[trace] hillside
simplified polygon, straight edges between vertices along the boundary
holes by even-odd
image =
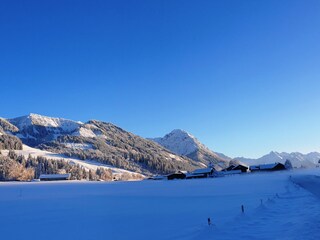
[[[163,174],[173,172],[177,170],[192,170],[203,166],[202,164],[187,157],[180,156],[174,153],[154,142],[143,138],[122,129],[112,124],[95,120],[91,120],[85,123],[59,118],[55,118],[43,116],[36,114],[32,114],[25,116],[7,120],[7,122],[16,127],[19,131],[10,131],[10,134],[20,138],[23,143],[29,146],[55,153],[62,154],[68,157],[78,158],[82,160],[93,160],[105,164],[131,171],[148,175],[155,174]]]
[[[0,150],[4,149],[15,150],[21,150],[22,148],[22,143],[20,139],[16,137],[6,133],[9,133],[7,132],[15,133],[19,131],[19,129],[10,123],[6,120],[2,118],[0,118]]]

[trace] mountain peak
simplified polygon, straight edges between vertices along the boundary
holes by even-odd
[[[164,147],[177,154],[185,156],[208,165],[213,163],[218,167],[224,167],[226,164],[226,162],[231,159],[223,155],[218,155],[214,152],[209,149],[196,138],[192,135],[186,131],[179,129],[175,129],[163,137],[151,139]]]
[[[194,136],[183,130],[179,129],[174,129],[174,130],[167,134],[162,138],[159,138],[151,139],[175,153],[179,154],[180,155],[187,155],[195,151],[199,148],[199,143]]]
[[[173,130],[169,133],[180,134],[180,133],[183,134],[190,134],[184,130],[180,129],[175,129]]]
[[[55,128],[60,128],[66,131],[72,131],[78,128],[82,123],[62,118],[57,118],[45,116],[33,113],[29,113],[31,114],[20,117],[12,119],[9,119],[9,121],[20,129],[23,129],[33,125]]]

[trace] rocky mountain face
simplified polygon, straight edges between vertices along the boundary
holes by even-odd
[[[11,132],[15,133],[19,131],[19,129],[15,126],[5,119],[4,118],[0,118],[0,132],[3,134],[5,134],[5,132]]]
[[[177,129],[167,134],[163,137],[150,139],[158,143],[164,147],[181,156],[185,156],[192,159],[197,162],[207,165],[212,165],[218,170],[224,168],[228,166],[231,159],[226,156],[222,154],[218,154],[214,152],[209,149],[192,135],[185,131]]]
[[[17,118],[4,120],[3,125],[6,125],[6,130],[10,135],[18,137],[25,144],[36,148],[79,158],[83,160],[94,160],[106,164],[136,172],[148,175],[155,174],[163,174],[173,172],[179,170],[191,170],[204,166],[199,162],[195,161],[187,157],[177,155],[164,147],[152,141],[143,138],[126,131],[110,123],[93,120],[84,123],[58,118],[47,117],[35,114],[30,115]]]
[[[303,154],[298,152],[289,153],[283,152],[281,153],[273,151],[257,159],[252,159],[240,157],[241,158],[234,158],[249,165],[253,165],[264,164],[279,162],[284,164],[288,159],[291,162],[293,167],[298,168],[310,168],[315,167],[318,163],[320,159],[320,153],[316,152],[312,152],[307,154]]]

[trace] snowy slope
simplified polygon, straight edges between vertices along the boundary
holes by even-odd
[[[157,174],[165,174],[180,169],[192,171],[196,168],[202,167],[202,164],[186,157],[180,156],[153,142],[133,134],[110,123],[95,120],[91,120],[85,123],[61,118],[49,117],[36,114],[30,114],[26,116],[5,120],[3,121],[6,125],[11,124],[15,129],[9,133],[19,138],[23,143],[29,146],[40,149],[81,159],[93,159],[102,163],[148,175]],[[0,120],[0,128],[2,122]]]
[[[12,119],[8,120],[15,125],[20,129],[25,129],[23,128],[29,127],[33,125],[37,125],[46,127],[55,128],[59,128],[66,132],[71,132],[77,129],[82,123],[80,122],[76,122],[74,121],[61,118],[57,118],[49,117],[31,113],[29,115],[17,118]]]
[[[199,142],[196,138],[187,132],[179,129],[176,129],[166,135],[162,138],[155,138],[151,140],[153,140],[171,151],[180,155],[187,155],[191,153],[192,153],[200,148],[206,148],[203,144]]]
[[[176,129],[171,132],[167,134],[163,137],[150,139],[158,143],[173,152],[180,155],[188,157],[196,161],[202,162],[207,165],[212,164],[218,168],[222,168],[228,165],[230,158],[229,158],[222,154],[218,154],[212,151],[191,134],[183,130]]]
[[[320,188],[319,177],[309,178],[310,174],[319,176],[319,172],[291,172],[287,171],[282,173],[254,174],[211,179],[170,181],[146,181],[136,182],[102,183],[61,182],[57,183],[0,183],[0,213],[1,239],[18,240],[44,239],[48,240],[69,239],[86,240],[90,239],[101,240],[110,239],[125,240],[129,239],[154,240],[196,240],[200,239],[205,240],[214,239],[218,240],[251,239],[265,240],[270,239],[302,239],[307,240],[320,239],[319,224],[319,215],[320,209],[319,198],[309,192],[307,188]],[[306,188],[301,188],[290,180],[289,174],[293,175],[292,180]],[[209,216],[213,225],[208,227],[207,220]],[[241,213],[241,205],[244,205],[245,213]]]
[[[40,156],[48,158],[46,159],[59,160],[63,160],[68,162],[72,164],[77,164],[83,167],[87,170],[92,170],[96,171],[98,169],[96,168],[101,168],[110,169],[115,176],[120,175],[124,173],[128,173],[133,174],[138,176],[138,175],[142,178],[146,177],[145,176],[133,172],[107,165],[99,163],[99,162],[87,160],[85,161],[74,158],[69,158],[61,154],[56,154],[51,152],[45,151],[27,146],[28,145],[23,145],[23,150],[13,150],[15,151],[17,155],[21,155],[25,157],[27,159],[30,154],[32,157],[36,157]],[[9,150],[1,150],[1,154],[6,155],[8,154]],[[82,145],[83,146],[72,146],[75,147],[87,147]]]
[[[18,132],[19,130],[18,128],[5,119],[4,118],[0,118],[0,130],[4,132]]]

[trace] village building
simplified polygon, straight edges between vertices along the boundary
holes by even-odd
[[[225,171],[229,171],[233,170],[233,168],[237,167],[234,165],[230,165],[230,166],[223,170]]]
[[[41,182],[42,181],[55,181],[66,180],[70,180],[71,176],[71,174],[69,173],[67,174],[41,174],[39,178]]]
[[[249,171],[249,167],[241,164],[237,164],[239,165],[231,165],[225,169],[218,173],[222,173],[220,174],[218,175],[227,175],[234,174],[245,173]]]
[[[169,180],[180,179],[186,179],[186,174],[184,172],[180,171],[172,174],[167,175],[167,179]]]
[[[271,164],[267,164],[257,165],[250,166],[250,170],[251,172],[262,171],[274,171],[285,170],[286,168],[284,164],[276,162],[276,163]]]
[[[188,174],[187,174],[186,178],[188,179],[197,178],[207,178],[213,176],[214,168],[210,168],[212,167],[209,168],[197,169],[192,172]]]
[[[243,173],[248,172],[249,168],[248,166],[242,165],[240,164],[236,166],[231,170],[239,170]]]

